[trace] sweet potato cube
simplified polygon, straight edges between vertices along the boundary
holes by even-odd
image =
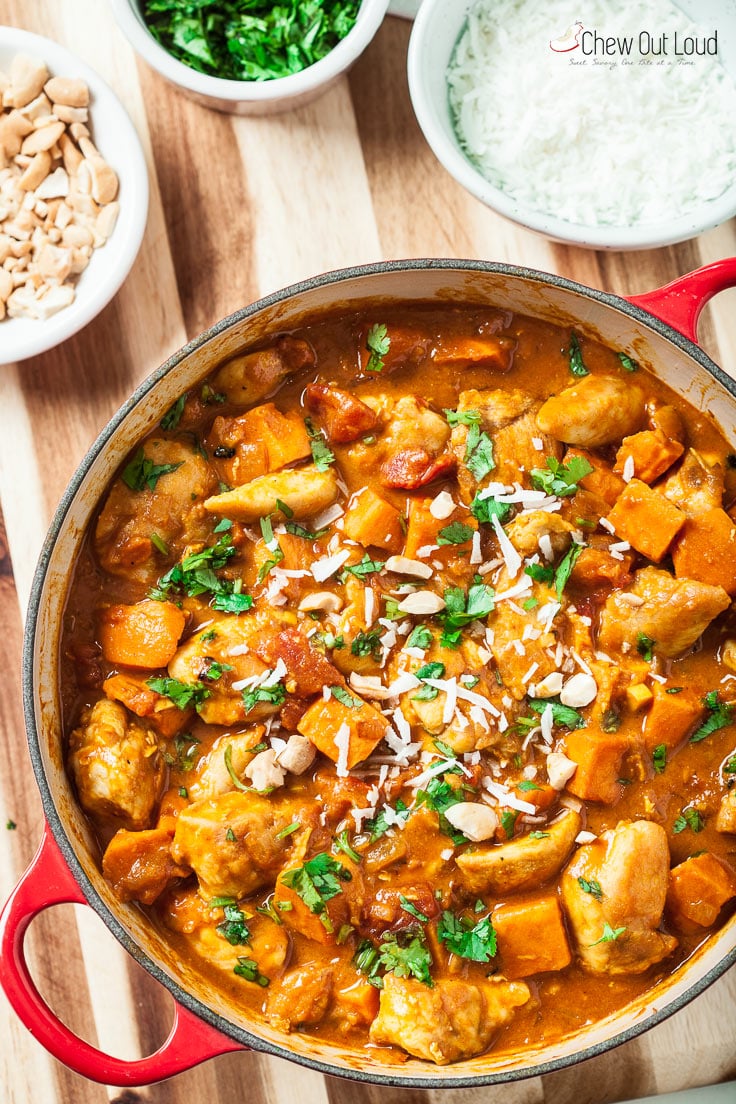
[[[169,851],[174,833],[160,827],[148,830],[138,831],[120,830],[113,836],[103,856],[103,872],[106,879],[110,882],[117,897],[123,901],[136,900],[148,905],[152,904],[173,878],[188,876],[189,868],[177,866]]]
[[[631,479],[607,517],[621,539],[629,542],[635,549],[655,562],[661,562],[673,541],[687,520],[686,515],[663,496],[638,479]]]
[[[579,798],[614,805],[622,796],[623,786],[619,781],[624,756],[630,744],[625,737],[615,734],[595,733],[585,728],[568,733],[565,742],[565,754],[577,764],[577,770],[567,784],[567,789]]]
[[[732,598],[736,593],[736,527],[724,509],[717,507],[687,519],[672,550],[672,556],[676,575],[723,587]]]
[[[120,702],[133,713],[140,717],[145,717],[149,725],[161,735],[168,738],[175,735],[188,725],[193,714],[191,709],[181,710],[168,699],[147,687],[142,676],[136,676],[125,673],[118,673],[105,680],[102,688],[107,698]]]
[[[338,991],[337,997],[342,1016],[350,1026],[369,1026],[378,1014],[379,1004],[379,991],[372,985],[360,979],[348,987]]]
[[[261,442],[267,452],[267,471],[275,471],[287,465],[309,457],[311,453],[310,445],[303,419],[297,412],[281,413],[271,402],[254,408],[245,415],[242,420],[245,425],[248,439]]]
[[[335,927],[329,916],[330,902],[328,902],[325,911],[319,915],[312,912],[295,890],[282,882],[284,870],[277,880],[274,892],[273,903],[277,913],[287,927],[293,929],[312,941],[325,945],[334,945],[336,940]]]
[[[444,520],[435,518],[431,513],[429,508],[433,500],[432,498],[412,498],[409,503],[408,521],[404,554],[407,558],[416,558],[418,550],[436,545],[440,529],[449,524],[451,519]]]
[[[174,603],[145,600],[133,605],[116,605],[108,607],[101,613],[99,625],[99,637],[104,657],[109,663],[137,668],[159,668],[167,665],[175,653],[186,623],[186,616]]]
[[[513,344],[507,339],[495,337],[483,337],[476,335],[448,337],[442,337],[433,354],[433,363],[437,365],[457,366],[470,365],[487,368],[492,371],[505,372],[510,369],[513,357]]]
[[[655,684],[652,690],[653,698],[652,705],[645,720],[643,732],[646,748],[650,752],[663,743],[668,750],[674,748],[690,733],[703,717],[705,709],[700,699],[690,690],[686,688],[675,694],[669,694],[661,684]]]
[[[619,589],[625,587],[631,580],[631,574],[634,558],[632,553],[621,553],[622,558],[618,559],[605,549],[590,546],[583,548],[573,568],[570,580],[576,585],[592,589],[607,586]]]
[[[368,487],[352,496],[343,520],[344,534],[350,539],[356,541],[365,547],[376,546],[395,553],[399,551],[403,542],[400,512],[371,488]]]
[[[551,894],[530,901],[501,905],[492,912],[492,922],[497,934],[503,973],[509,979],[523,978],[537,973],[561,970],[568,966],[572,958],[564,926],[561,908],[557,897]]]
[[[351,691],[345,693],[357,705],[347,705],[333,697],[326,700],[321,698],[314,702],[302,717],[297,726],[298,731],[307,737],[317,749],[335,762],[339,760],[340,750],[334,739],[347,729],[348,735],[347,768],[350,769],[367,758],[383,737],[388,727],[388,723],[381,713],[372,706],[358,698]]]
[[[683,454],[684,446],[679,441],[668,438],[663,433],[650,430],[644,430],[624,438],[616,456],[613,472],[622,473],[629,458],[633,460],[635,477],[648,484],[652,483],[667,471]]]
[[[388,348],[381,358],[384,374],[402,366],[418,364],[427,355],[430,344],[430,338],[419,329],[387,323]],[[374,376],[374,370],[369,370],[371,352],[367,345],[368,337],[372,327],[368,327],[361,333],[358,354],[359,365],[362,371]]]
[[[569,448],[565,455],[565,463],[575,456],[583,457],[594,470],[579,481],[580,486],[603,499],[609,506],[613,506],[626,485],[623,479],[611,469],[610,465],[595,455],[582,448]]]
[[[669,915],[678,928],[686,932],[692,932],[701,927],[709,927],[714,924],[723,906],[736,896],[736,871],[724,860],[718,858],[708,851],[689,858],[671,870],[666,902]]]

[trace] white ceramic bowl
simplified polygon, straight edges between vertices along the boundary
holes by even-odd
[[[110,88],[97,73],[69,51],[50,39],[14,28],[0,25],[0,70],[7,71],[13,57],[20,51],[43,60],[52,76],[80,77],[90,88],[90,126],[92,138],[100,152],[118,175],[120,208],[116,226],[105,245],[94,250],[88,266],[77,279],[75,299],[72,303],[47,319],[6,318],[0,322],[0,364],[13,363],[42,353],[61,343],[84,327],[106,306],[124,281],[137,255],[146,225],[149,191],[146,161],[135,129],[125,110]]]
[[[427,141],[437,158],[452,176],[471,193],[493,210],[555,241],[602,249],[641,249],[659,247],[691,238],[722,223],[736,214],[736,181],[718,198],[707,201],[686,215],[674,215],[665,221],[628,226],[584,225],[571,222],[527,205],[489,182],[473,164],[463,150],[453,128],[447,89],[446,71],[456,44],[464,28],[471,0],[423,0],[412,31],[408,55],[409,88],[416,117]],[[725,11],[721,0],[682,0],[678,5],[692,18],[707,19],[722,30],[727,27],[736,31],[736,13]],[[727,49],[724,61],[732,75],[736,73],[736,51]],[[509,90],[512,95],[524,96],[522,86]]]
[[[351,30],[326,56],[302,71],[288,76],[265,81],[230,80],[203,74],[172,57],[156,40],[145,25],[138,0],[109,0],[119,25],[134,48],[147,63],[191,98],[209,107],[224,112],[248,115],[272,114],[300,106],[320,96],[363,52],[375,35],[385,15],[389,0],[363,0],[355,24]]]

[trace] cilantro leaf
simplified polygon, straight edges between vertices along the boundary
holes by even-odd
[[[399,902],[402,909],[417,919],[424,923],[428,922],[429,918],[426,914],[420,911],[415,904],[406,898],[403,894],[399,894]]]
[[[297,894],[313,914],[320,916],[324,913],[327,902],[342,892],[341,882],[352,880],[352,873],[326,852],[320,852],[301,866],[283,872],[280,876],[280,880]],[[326,915],[322,921],[327,931],[332,931],[332,924]]]
[[[337,701],[348,708],[355,709],[361,708],[363,704],[361,700],[352,696],[345,687],[338,685],[334,685],[329,688],[332,695]]]
[[[303,526],[288,519],[285,523],[285,528],[287,532],[306,540],[314,541],[319,539],[329,532],[327,528],[314,531],[309,530]],[[281,504],[282,513],[284,504]]]
[[[479,410],[456,411],[449,409],[444,409],[444,413],[449,425],[452,427],[460,424],[468,426],[475,425],[479,425],[481,418],[481,414]]]
[[[593,879],[587,879],[580,875],[577,880],[580,887],[584,892],[593,896],[596,900],[601,901],[603,896],[602,888],[597,880]]]
[[[532,710],[541,715],[549,705],[552,709],[552,719],[554,724],[573,730],[585,727],[585,719],[577,710],[561,703],[558,698],[549,698],[547,699],[528,699],[527,703]]]
[[[441,679],[445,673],[445,664],[441,662],[430,662],[422,666],[414,673],[416,677],[422,680],[430,678],[433,679]],[[412,696],[412,700],[425,701],[430,701],[436,699],[439,693],[439,689],[425,684]]]
[[[259,703],[263,702],[279,706],[286,700],[286,689],[283,683],[279,681],[270,686],[261,686],[243,691],[242,695],[246,713],[248,713]]]
[[[651,662],[653,658],[653,651],[656,646],[656,641],[642,632],[637,632],[636,644],[637,651],[647,662]]]
[[[544,565],[537,563],[529,563],[524,568],[524,572],[535,581],[547,583],[551,583],[555,577],[555,571],[552,566]]]
[[[666,767],[667,761],[667,746],[663,742],[654,747],[652,754],[652,760],[654,769],[657,774],[663,773]]]
[[[262,987],[267,987],[270,983],[269,979],[261,973],[255,960],[248,957],[238,956],[238,961],[237,965],[233,967],[233,973],[246,980],[257,984]]]
[[[601,943],[611,942],[617,940],[626,931],[626,927],[621,927],[614,929],[605,921],[603,929],[603,933],[601,937],[589,946],[595,946]]]
[[[413,628],[406,642],[406,647],[417,648],[422,650],[426,650],[431,646],[433,639],[431,631],[426,625],[418,625]]]
[[[348,565],[343,568],[344,573],[351,574],[358,578],[364,578],[370,574],[380,572],[386,564],[381,561],[372,560],[370,556],[366,553],[363,558],[358,564]]]
[[[384,368],[384,358],[388,353],[391,341],[388,335],[386,324],[376,323],[369,328],[366,339],[366,347],[370,354],[366,366],[366,371],[379,372]]]
[[[574,331],[572,331],[568,351],[569,364],[570,372],[577,377],[584,377],[590,374],[584,362],[582,352],[578,338]]]
[[[200,683],[194,684],[185,683],[177,679],[166,676],[164,677],[153,677],[146,680],[146,685],[161,696],[169,698],[178,709],[184,710],[193,705],[198,711],[201,706],[211,695],[211,691]]]
[[[621,352],[617,354],[623,368],[627,371],[632,373],[638,370],[638,362],[627,355],[627,354]]]
[[[480,522],[492,524],[491,520],[493,516],[497,517],[500,523],[504,524],[512,514],[513,508],[510,503],[500,502],[493,496],[484,497],[481,492],[474,497],[470,507],[471,514]]]
[[[385,809],[381,809],[375,817],[365,823],[365,828],[370,834],[370,843],[375,842],[385,834],[393,825],[393,817],[390,821]],[[401,799],[398,799],[393,812],[394,816],[398,819],[399,823],[405,823],[410,815],[410,811]]]
[[[334,838],[333,846],[344,853],[356,864],[360,863],[361,859],[361,855],[350,846],[348,836],[348,830],[346,828]]]
[[[440,530],[437,537],[437,542],[438,546],[463,544],[471,540],[474,534],[475,530],[471,527],[459,521],[455,521]]]
[[[478,427],[472,425],[468,432],[468,443],[466,448],[465,463],[468,469],[475,478],[479,482],[496,467],[494,456],[493,442],[486,432],[476,432]]]
[[[579,482],[594,470],[590,464],[584,457],[572,456],[567,463],[563,463],[552,457],[545,457],[546,469],[532,469],[530,476],[532,483],[535,488],[548,494],[563,497],[571,496],[577,492]]]
[[[454,631],[461,628],[475,620],[488,616],[495,609],[494,592],[493,588],[484,583],[474,583],[469,588],[466,595],[465,591],[459,587],[447,588],[444,593],[446,608],[439,616],[446,630]]]
[[[147,486],[150,491],[155,490],[158,480],[164,475],[172,473],[182,466],[183,462],[159,465],[145,455],[142,446],[137,452],[132,460],[127,464],[122,473],[122,481],[132,490],[138,492],[143,491]]]
[[[304,421],[310,445],[310,449],[315,467],[318,471],[323,472],[327,470],[335,461],[334,453],[330,449],[320,430],[315,427],[311,419],[308,416]]]
[[[266,546],[271,553],[271,558],[264,562],[259,569],[256,582],[260,583],[271,570],[275,566],[284,559],[284,553],[274,535],[272,521],[270,515],[265,517],[260,518],[260,527],[263,539]]]
[[[224,912],[224,920],[216,926],[216,931],[233,946],[247,944],[250,939],[250,931],[247,925],[245,916],[237,904],[228,903],[223,906]]]
[[[377,626],[367,632],[359,631],[354,638],[351,644],[351,654],[358,656],[370,656],[377,660],[381,658],[382,652],[382,646],[380,640],[383,630],[381,626]]]
[[[422,982],[429,987],[434,987],[430,972],[432,957],[422,930],[414,931],[408,929],[404,932],[384,933],[378,952],[378,964],[398,977],[412,977]]]
[[[710,691],[703,699],[706,708],[710,711],[710,715],[699,727],[690,738],[690,743],[698,743],[713,733],[733,723],[733,716],[734,706],[727,703],[718,703],[718,691]]]
[[[188,393],[184,392],[167,411],[161,419],[159,424],[162,429],[171,431],[177,427],[182,417]]]
[[[442,912],[437,931],[439,940],[445,944],[451,952],[463,958],[482,963],[487,963],[495,956],[497,949],[496,933],[492,925],[490,916],[486,916],[473,925],[471,921],[455,915],[448,909]]]
[[[572,543],[568,551],[560,562],[555,572],[555,589],[558,602],[561,601],[563,591],[569,579],[576,562],[582,551],[585,546],[577,543]]]
[[[689,827],[695,833],[701,832],[705,825],[705,822],[701,814],[694,808],[691,807],[683,809],[681,814],[676,819],[673,825],[673,833],[678,834]]]

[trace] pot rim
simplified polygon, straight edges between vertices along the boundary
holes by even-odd
[[[64,829],[44,767],[34,701],[35,640],[45,581],[53,549],[73,502],[92,465],[126,417],[170,371],[195,351],[243,320],[296,296],[331,284],[336,286],[356,278],[429,269],[500,274],[567,290],[626,314],[665,338],[696,361],[736,400],[736,383],[696,343],[648,311],[618,295],[594,289],[565,277],[522,266],[472,259],[440,258],[416,258],[376,262],[333,270],[276,290],[222,319],[183,346],[143,380],[98,434],[77,468],[56,509],[39,556],[30,591],[22,653],[22,697],[29,752],[46,820],[65,860],[89,904],[132,958],[169,991],[176,1001],[197,1017],[249,1049],[279,1057],[325,1074],[360,1082],[406,1088],[463,1088],[506,1083],[549,1074],[597,1056],[630,1041],[682,1009],[736,963],[736,947],[677,997],[609,1038],[586,1046],[581,1050],[522,1068],[455,1075],[402,1075],[398,1066],[368,1071],[341,1066],[310,1056],[292,1052],[286,1045],[275,1044],[229,1020],[200,1001],[160,967],[131,936],[103,900],[83,868]]]

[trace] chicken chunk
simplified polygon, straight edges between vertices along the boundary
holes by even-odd
[[[575,532],[575,527],[557,514],[540,510],[527,512],[516,517],[509,525],[506,531],[511,542],[522,556],[529,557],[539,552],[540,538],[549,537],[553,554],[557,558],[566,552],[571,542],[571,533]]]
[[[102,699],[82,714],[80,725],[71,734],[69,745],[69,763],[82,805],[92,816],[119,821],[123,827],[135,830],[147,828],[160,793],[163,776],[163,763],[154,733],[131,719],[123,706],[114,700]]]
[[[562,622],[559,618],[547,629],[546,610],[551,602],[556,602],[556,595],[553,589],[536,582],[529,592],[538,602],[535,612],[538,616],[541,633],[536,639],[524,635],[524,631],[529,623],[529,614],[519,609],[515,602],[503,601],[498,603],[492,620],[493,638],[491,649],[505,691],[521,702],[528,690],[527,672],[534,667],[534,681],[539,682],[558,668],[553,657],[557,638],[556,634]],[[504,570],[496,588],[497,593],[502,593],[512,584]],[[522,641],[522,651],[518,649]]]
[[[206,542],[211,532],[211,520],[203,509],[202,501],[216,489],[216,477],[203,458],[190,447],[178,441],[153,438],[145,444],[144,459],[155,466],[172,468],[156,479],[141,477],[142,489],[134,491],[121,477],[114,482],[98,519],[94,539],[95,550],[103,568],[112,574],[124,576],[145,584],[155,580],[161,569],[161,557],[151,539],[153,533],[166,544],[172,556],[178,557],[186,545],[199,541]]]
[[[557,440],[540,433],[536,423],[536,414],[541,404],[531,396],[523,392],[511,389],[482,391],[472,390],[460,392],[457,410],[464,413],[476,411],[482,416],[478,427],[492,439],[495,466],[489,478],[509,485],[517,481],[529,487],[528,472],[540,465],[546,455],[561,459],[562,450]],[[477,481],[466,465],[469,425],[457,424],[452,431],[452,448],[459,462],[459,481],[462,497],[467,503],[472,500],[478,485]],[[542,451],[534,447],[533,438],[542,438]]]
[[[240,957],[251,958],[256,962],[259,972],[272,981],[281,976],[291,950],[291,940],[287,930],[260,916],[248,917],[247,924],[249,936],[246,944],[232,944],[210,924],[198,926],[190,935],[189,943],[196,952],[209,963],[231,975]]]
[[[201,800],[182,810],[178,817],[171,853],[176,862],[191,867],[198,876],[200,893],[204,899],[222,896],[243,897],[266,885],[273,883],[287,858],[293,837],[280,838],[279,833],[293,822],[293,809],[256,794],[237,791],[214,798]]]
[[[563,874],[561,884],[563,905],[567,914],[580,960],[589,973],[605,975],[638,974],[664,959],[677,945],[677,939],[657,930],[664,909],[668,884],[670,858],[666,833],[660,825],[648,821],[621,822],[612,830],[605,832],[595,841],[580,848]],[[584,889],[581,881],[592,887],[594,892]]]
[[[436,479],[455,473],[455,459],[447,449],[450,436],[450,429],[445,419],[434,411],[421,399],[411,395],[400,398],[390,410],[387,427],[381,439],[381,479],[386,486],[399,488],[414,489],[428,484]]]
[[[136,900],[148,905],[153,903],[173,879],[187,877],[189,869],[175,865],[170,853],[172,832],[164,827],[145,830],[132,832],[121,828],[113,837],[104,853],[102,867],[105,878],[110,882],[117,897],[122,901]]]
[[[695,516],[722,505],[724,489],[724,466],[715,460],[711,463],[700,453],[693,449],[688,449],[679,465],[658,485],[658,489],[675,505],[688,515]]]
[[[191,798],[197,800],[216,797],[234,790],[236,786],[225,759],[228,747],[230,751],[228,757],[232,774],[242,781],[245,776],[245,768],[252,760],[256,753],[253,749],[261,743],[265,729],[261,724],[250,728],[245,732],[234,735],[227,734],[218,738],[213,744],[198,778],[188,784],[188,791]]]
[[[252,522],[268,515],[284,516],[281,504],[285,505],[292,516],[300,519],[312,517],[336,501],[338,494],[337,478],[333,470],[320,471],[315,467],[310,466],[262,475],[235,489],[206,499],[203,507],[210,513],[246,522]]]
[[[327,1011],[332,997],[334,972],[330,967],[321,967],[311,964],[307,964],[297,969],[293,970],[284,977],[279,987],[270,994],[266,1009],[266,1017],[272,1025],[283,1031],[289,1032],[294,1028],[302,1026],[313,1026],[323,1019]]]
[[[385,977],[380,997],[379,1012],[369,1031],[372,1043],[399,1046],[414,1056],[443,1065],[480,1054],[488,1048],[498,1030],[511,1020],[516,1009],[526,1003],[531,995],[525,983],[491,979],[479,985],[459,980],[437,980],[431,988],[416,980],[399,978],[390,974]]]
[[[456,861],[465,885],[471,893],[501,895],[536,888],[558,873],[571,851],[582,823],[580,815],[570,808],[558,819],[546,827],[544,838],[533,838],[528,835],[497,845],[469,848],[457,857]]]
[[[590,448],[596,448],[621,441],[623,437],[631,435],[643,425],[646,413],[643,395],[640,388],[627,379],[588,375],[571,386],[552,396],[539,409],[536,420],[538,429],[565,443]]]
[[[350,443],[365,435],[373,433],[379,424],[379,419],[374,410],[351,393],[336,387],[322,384],[312,384],[305,390],[305,401],[308,410],[315,415],[323,426],[329,442],[339,444]]]
[[[314,352],[306,341],[286,336],[279,339],[274,347],[234,357],[219,368],[213,379],[213,386],[216,391],[224,393],[229,402],[246,405],[260,401],[276,389],[290,373],[298,371],[315,363]]]
[[[168,667],[170,676],[187,684],[206,687],[210,695],[199,705],[199,714],[207,724],[229,725],[260,720],[275,713],[279,707],[278,703],[267,701],[258,702],[247,714],[241,690],[233,689],[233,684],[248,678],[263,678],[269,670],[269,665],[260,658],[255,649],[261,646],[265,634],[277,632],[279,624],[284,618],[284,614],[272,609],[222,617],[211,630],[196,633],[178,648]],[[222,667],[222,674],[215,680],[209,680],[207,673],[213,662]]]
[[[716,822],[716,831],[723,833],[731,833],[736,834],[736,787],[735,787],[722,796]]]
[[[730,606],[730,598],[724,588],[684,578],[676,579],[666,571],[653,567],[647,567],[635,573],[632,587],[627,591],[613,593],[607,600],[600,614],[599,646],[605,653],[634,651],[642,634],[655,642],[654,649],[668,657],[675,657],[690,648],[714,618]],[[641,604],[630,603],[628,594],[642,600]]]

